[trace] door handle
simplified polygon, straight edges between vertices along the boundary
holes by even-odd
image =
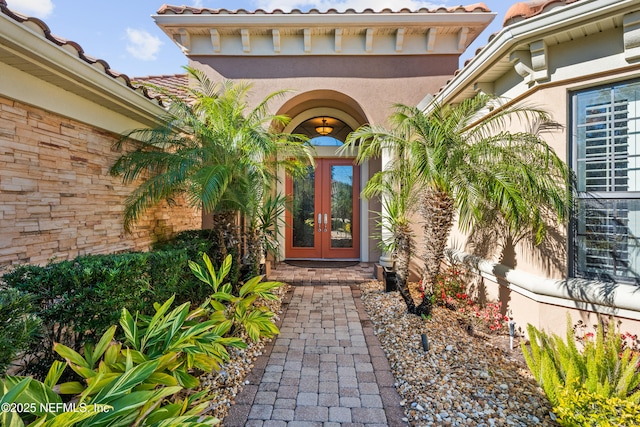
[[[327,229],[328,217],[326,213],[324,215],[324,230],[322,231],[327,232]]]
[[[322,214],[320,213],[318,213],[318,232],[322,232]]]

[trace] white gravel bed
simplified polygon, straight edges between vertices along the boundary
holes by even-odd
[[[385,293],[381,282],[371,282],[361,285],[363,302],[387,357],[396,381],[395,385],[402,398],[406,416],[405,421],[414,426],[555,426],[549,403],[522,361],[520,349],[516,348],[511,352],[503,350],[478,337],[469,335],[458,322],[457,313],[442,307],[435,307],[431,319],[427,320],[407,313],[406,306],[398,292]],[[427,335],[430,349],[424,352],[421,339],[422,333]]]

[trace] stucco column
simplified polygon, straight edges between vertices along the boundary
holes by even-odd
[[[391,232],[389,229],[388,224],[386,207],[387,205],[385,201],[386,196],[382,194],[381,219],[382,224],[381,233],[381,237],[384,242],[390,242],[393,237]],[[382,148],[381,165],[382,170],[386,170],[391,164],[393,156],[392,148]],[[394,263],[394,259],[392,254],[384,251],[380,257],[379,264],[383,267],[393,267]]]

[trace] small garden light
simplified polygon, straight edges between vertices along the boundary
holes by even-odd
[[[508,324],[509,326],[510,346],[510,350],[513,350],[513,346],[515,333],[515,321],[511,319]]]
[[[423,349],[425,352],[429,351],[429,342],[426,333],[423,333],[421,336],[422,343]]]

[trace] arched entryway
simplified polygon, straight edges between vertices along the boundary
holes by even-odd
[[[315,167],[309,167],[306,175],[299,177],[284,176],[284,190],[291,202],[285,216],[286,225],[282,255],[285,259],[325,259],[362,260],[367,258],[363,253],[363,236],[369,236],[367,202],[360,199],[360,191],[366,179],[363,175],[363,166],[355,164],[354,158],[338,151],[343,144],[348,134],[364,122],[364,116],[358,110],[334,98],[328,100],[325,93],[323,97],[310,100],[307,93],[299,98],[305,102],[290,104],[289,112],[295,113],[285,132],[307,135],[316,152]],[[302,104],[304,109],[297,108]]]

